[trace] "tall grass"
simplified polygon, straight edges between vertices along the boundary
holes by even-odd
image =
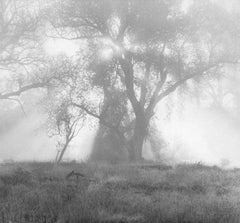
[[[240,181],[239,170],[223,170],[219,168],[206,166],[198,164],[190,165],[180,165],[173,168],[161,168],[157,166],[143,169],[141,165],[117,165],[65,163],[57,166],[51,163],[16,163],[10,165],[6,164],[0,167],[0,222],[5,223],[14,222],[23,223],[28,222],[41,223],[54,222],[59,223],[96,222],[165,222],[174,223],[180,222],[185,223],[200,222],[204,223],[219,222],[240,222]],[[92,180],[68,181],[65,176],[73,170],[83,173]]]

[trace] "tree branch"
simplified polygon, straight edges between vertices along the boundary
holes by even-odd
[[[141,107],[142,105],[143,109],[146,102],[147,89],[147,85],[149,80],[150,74],[150,68],[151,68],[150,64],[146,64],[146,69],[144,79],[142,82],[141,87],[140,101]]]
[[[152,96],[148,106],[146,110],[146,112],[147,116],[151,116],[152,111],[153,113],[154,106],[155,108],[157,98],[159,93],[166,81],[167,77],[167,71],[163,71],[161,72],[162,76],[161,74],[161,79],[158,83],[154,92]]]
[[[42,88],[46,86],[49,81],[45,82],[39,83],[36,83],[28,85],[25,86],[18,89],[18,90],[7,93],[0,93],[0,100],[3,99],[10,99],[10,98],[15,96],[19,96],[23,93],[29,90],[38,88]]]
[[[136,97],[134,89],[134,84],[133,80],[134,78],[134,74],[133,67],[131,63],[130,58],[126,59],[120,58],[119,61],[125,77],[125,81],[127,94],[130,101],[134,110],[135,114],[138,113],[141,106]]]
[[[207,66],[195,72],[184,77],[178,81],[176,82],[164,91],[158,95],[156,96],[158,97],[153,98],[153,100],[151,104],[151,108],[150,105],[147,109],[147,113],[149,119],[150,118],[154,115],[153,109],[154,110],[155,107],[160,101],[171,93],[175,91],[179,86],[183,84],[188,80],[194,78],[194,77],[203,75],[206,72],[221,65],[226,64],[234,64],[238,62],[232,61],[218,61],[218,62],[210,64]]]
[[[90,109],[86,107],[86,106],[75,103],[73,103],[69,104],[75,107],[77,107],[81,109],[87,113],[89,115],[95,118],[99,119],[100,123],[107,127],[112,129],[116,129],[116,126],[114,126],[111,124],[107,122],[103,119],[101,115],[96,114],[93,112],[89,110]]]
[[[123,133],[121,133],[118,127],[120,126],[114,126],[111,124],[105,121],[101,116],[96,114],[88,109],[86,106],[77,104],[78,103],[71,103],[70,105],[77,107],[83,110],[84,111],[88,114],[98,119],[99,119],[100,123],[101,124],[102,124],[106,127],[112,129],[118,136],[122,143],[126,146],[128,146],[128,145]]]

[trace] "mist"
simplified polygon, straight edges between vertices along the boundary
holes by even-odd
[[[33,112],[32,110],[30,114],[23,116],[19,110],[21,116],[20,120],[9,129],[0,135],[0,154],[1,162],[14,161],[49,161],[54,162],[57,154],[58,146],[58,137],[56,136],[50,137],[46,130],[46,123],[47,119],[46,116],[38,111]],[[92,146],[94,139],[96,133],[95,130],[84,127],[79,133],[78,137],[73,140],[71,144],[64,157],[64,161],[85,161],[89,156],[91,152]]]
[[[224,112],[220,109],[212,109],[206,106],[201,106],[193,105],[190,100],[184,102],[183,110],[179,113],[179,110],[172,110],[170,118],[160,118],[167,115],[166,105],[159,109],[160,115],[156,122],[162,137],[167,146],[159,149],[159,152],[169,163],[174,164],[182,162],[193,163],[199,162],[211,165],[221,165],[227,162],[227,167],[240,167],[240,162],[238,158],[240,155],[240,139],[239,135],[240,131],[240,125],[230,117],[228,113]],[[7,131],[1,133],[0,140],[0,153],[1,161],[13,160],[16,161],[54,161],[56,156],[58,147],[57,142],[57,137],[49,137],[45,129],[46,121],[46,115],[42,114],[38,111],[31,111],[28,115],[21,117],[19,121],[15,124]],[[86,161],[90,156],[96,135],[97,129],[89,128],[87,124],[79,133],[77,137],[72,141],[64,157],[64,161]],[[150,144],[146,140],[143,152],[143,157],[149,160],[155,160]],[[21,114],[21,110],[17,111]]]
[[[92,27],[82,21],[77,24],[70,23],[78,20],[78,15],[66,4],[65,18],[61,13],[63,4],[45,3],[40,7],[37,2],[24,6],[19,2],[26,18],[18,17],[16,23],[24,26],[22,36],[17,30],[10,28],[3,32],[5,48],[0,49],[0,69],[1,73],[0,96],[1,101],[0,140],[0,160],[16,160],[55,161],[57,153],[64,150],[63,160],[87,161],[91,155],[95,139],[100,134],[104,147],[111,147],[111,143],[105,143],[106,136],[114,132],[115,136],[109,141],[119,141],[119,148],[124,147],[130,159],[141,159],[156,160],[153,150],[168,163],[199,162],[214,165],[240,166],[238,159],[240,142],[240,122],[238,117],[240,96],[239,90],[239,54],[236,24],[239,6],[238,1],[209,1],[205,4],[190,0],[185,0],[173,3],[150,3],[143,6],[133,5],[133,21],[125,25],[126,15],[120,10],[127,11],[130,7],[124,4],[121,9],[117,3],[112,5],[105,20],[107,32],[98,36],[100,28]],[[152,147],[147,135],[152,123],[159,133],[154,133],[154,137],[163,143],[156,148]],[[94,11],[92,21],[99,16],[104,16],[107,5],[100,5],[97,12],[87,5],[82,6]],[[11,24],[11,10],[17,10],[13,13],[23,13],[15,8],[3,10],[10,13],[5,19],[6,27]],[[50,13],[52,8],[56,9],[54,16]],[[149,9],[150,14],[145,15],[145,8]],[[141,151],[131,153],[130,148]],[[67,19],[70,15],[74,17],[71,21]],[[133,72],[129,80],[129,71]],[[132,154],[139,157],[130,158]],[[13,44],[10,39],[16,40]],[[153,11],[155,17],[150,15]]]
[[[212,111],[208,109],[199,108],[197,109],[191,109],[187,110],[187,114],[183,116],[174,119],[169,122],[164,121],[160,122],[163,127],[163,135],[168,144],[168,148],[163,153],[178,162],[180,161],[190,163],[194,163],[199,162],[211,165],[222,165],[222,162],[228,160],[230,166],[240,167],[240,163],[238,158],[240,154],[239,149],[240,144],[239,133],[239,126],[237,126],[217,111]]]
[[[240,0],[35,0],[0,0],[0,218],[1,223],[51,222],[56,223],[97,222],[170,222],[174,223],[217,222],[239,223],[240,203],[240,179],[240,30]]]

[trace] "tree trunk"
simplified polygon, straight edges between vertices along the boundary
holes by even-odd
[[[147,133],[148,122],[146,120],[145,116],[142,114],[136,117],[135,123],[134,134],[132,139],[130,143],[131,143],[131,148],[129,151],[129,157],[130,161],[132,161],[137,162],[142,160],[142,154],[144,141]]]
[[[120,137],[114,130],[109,128],[109,129],[104,126],[100,124],[94,143],[90,157],[91,162],[92,161],[109,162],[117,162],[126,161],[128,157],[127,158],[128,153],[123,149],[125,149],[123,141]]]
[[[60,163],[62,160],[64,154],[70,142],[70,140],[67,140],[65,144],[64,145],[63,149],[61,151],[59,158],[58,157],[57,163]]]

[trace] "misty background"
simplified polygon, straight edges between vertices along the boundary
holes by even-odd
[[[0,53],[1,94],[0,103],[0,161],[30,160],[39,161],[55,161],[58,151],[62,151],[66,132],[60,132],[62,127],[66,131],[65,119],[58,120],[60,108],[70,98],[82,103],[78,108],[82,108],[85,114],[73,109],[69,112],[68,120],[76,119],[77,133],[67,146],[63,159],[67,161],[82,161],[90,158],[94,147],[98,147],[97,134],[104,122],[88,113],[103,112],[109,96],[117,94],[117,105],[113,104],[110,116],[107,112],[110,123],[115,124],[115,117],[121,117],[120,113],[114,114],[120,100],[126,112],[121,124],[125,127],[134,120],[134,110],[126,93],[121,71],[114,89],[107,78],[106,83],[110,85],[104,89],[104,81],[95,79],[95,74],[104,73],[105,66],[112,67],[107,70],[114,76],[118,69],[112,66],[118,62],[123,67],[124,60],[128,61],[128,52],[133,54],[132,59],[136,76],[134,88],[137,100],[145,79],[141,75],[146,71],[149,62],[144,59],[149,57],[153,65],[148,69],[154,74],[146,89],[150,92],[155,89],[157,81],[154,73],[167,71],[170,79],[165,80],[166,88],[162,87],[162,92],[173,84],[180,82],[190,73],[205,67],[207,63],[219,63],[217,68],[212,69],[201,79],[201,75],[188,80],[186,84],[179,87],[161,100],[154,108],[154,115],[150,122],[153,127],[152,141],[148,137],[144,138],[142,157],[148,160],[162,160],[169,163],[184,162],[201,162],[215,165],[240,167],[240,112],[239,39],[239,1],[206,1],[205,4],[197,0],[169,1],[160,1],[169,11],[165,21],[169,22],[169,14],[179,35],[167,25],[153,24],[153,30],[146,30],[151,35],[155,35],[155,28],[159,25],[169,30],[169,37],[160,36],[158,42],[161,51],[168,64],[162,71],[155,62],[163,59],[150,46],[149,38],[144,32],[149,22],[153,23],[157,19],[143,13],[151,13],[153,9],[137,8],[135,13],[147,23],[142,26],[137,23],[129,25],[125,32],[126,38],[122,38],[122,44],[118,43],[123,17],[118,1],[112,1],[112,8],[107,8],[107,20],[104,16],[104,4],[108,4],[107,0],[94,10],[101,19],[106,19],[111,38],[103,35],[100,40],[92,40],[90,36],[96,35],[92,29],[81,29],[81,21],[77,20],[78,12],[74,12],[74,7],[81,7],[81,3],[74,1],[59,2],[7,0],[3,0],[1,4]],[[210,9],[203,12],[206,16],[213,13],[209,24],[200,21],[202,10]],[[184,76],[176,76],[180,60]],[[42,85],[25,90],[24,86],[42,83]],[[134,134],[132,129],[125,137],[129,140]],[[150,93],[146,97],[146,105],[150,104]],[[231,22],[230,31],[226,30],[222,33],[222,28],[228,27]],[[67,13],[76,13],[76,20]],[[187,30],[179,30],[183,25]],[[22,89],[20,93],[10,94]],[[56,15],[54,19],[49,11]],[[45,81],[53,77],[54,81]],[[17,9],[15,4],[22,6]],[[168,42],[162,47],[164,41]],[[223,21],[218,21],[219,16]],[[75,38],[75,33],[80,38]],[[163,81],[162,75],[159,82]],[[197,17],[193,18],[197,11]],[[205,29],[209,32],[204,34]],[[91,64],[86,66],[87,61]],[[127,1],[131,6],[131,1]]]

